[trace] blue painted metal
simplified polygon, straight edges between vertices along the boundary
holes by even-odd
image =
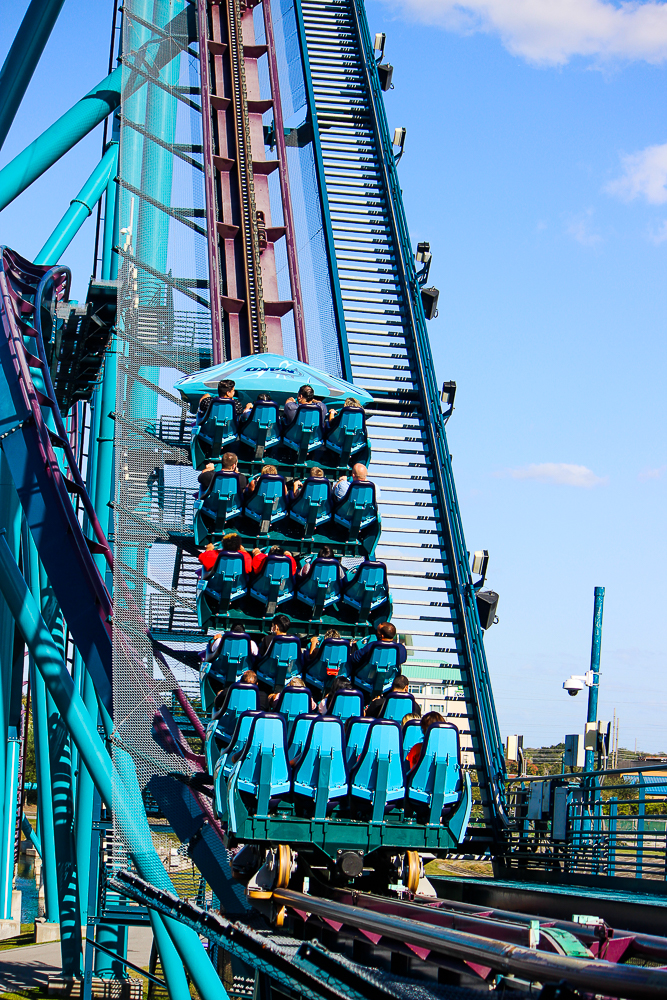
[[[595,587],[594,594],[594,609],[590,666],[593,676],[588,696],[587,723],[597,722],[597,715],[599,683],[601,640],[605,587]],[[595,770],[595,751],[587,748],[585,756],[585,772]]]
[[[320,199],[325,240],[330,274],[331,288],[338,335],[341,365],[345,379],[352,382],[352,375],[344,309],[340,289],[340,281],[335,250],[329,202],[322,156],[319,126],[309,57],[302,12],[300,2],[294,2],[294,11],[299,42],[308,111],[308,117],[313,133],[313,149],[318,187]]]
[[[45,271],[5,251],[0,264],[0,366],[0,431],[4,432],[3,449],[40,557],[83,660],[94,678],[99,695],[107,705],[111,704],[111,670],[110,597],[100,577],[80,527],[42,409],[55,416],[59,416],[45,362],[27,353],[22,333],[32,333],[19,319],[17,311],[25,297],[12,290],[12,277],[17,264],[26,282],[33,283],[36,298]],[[97,524],[95,515],[64,433],[58,433],[58,444],[67,455],[79,495]],[[34,385],[32,372],[38,372],[44,380],[49,395],[41,394]]]
[[[4,780],[2,792],[4,820],[2,830],[2,842],[0,846],[0,871],[3,877],[0,883],[0,919],[11,919],[14,860],[15,814],[18,785],[20,741],[15,727],[9,727],[6,743],[6,758]]]
[[[76,104],[0,171],[0,212],[66,153],[116,109],[120,101],[122,71],[120,66],[93,88]]]
[[[21,829],[25,838],[30,841],[41,859],[43,859],[42,850],[42,845],[40,837],[27,818],[24,813],[21,822]],[[28,783],[26,783],[23,788],[27,788]]]
[[[119,828],[138,871],[153,884],[175,894],[175,889],[153,847],[145,815],[132,808],[132,800],[124,781],[114,768],[80,695],[76,690],[61,655],[46,626],[20,572],[2,532],[0,536],[0,590],[34,658],[37,666],[69,732],[104,801],[112,804]],[[200,943],[197,935],[174,920],[165,921],[169,935],[203,1000],[227,1000],[227,995]]]
[[[2,147],[42,53],[61,10],[64,0],[31,0],[17,33],[0,72],[0,92],[2,99],[0,106],[0,148]]]
[[[86,220],[92,213],[93,208],[101,197],[113,184],[118,162],[118,143],[112,142],[108,146],[102,158],[75,198],[53,232],[35,258],[35,264],[52,266],[56,264],[74,237]]]
[[[275,402],[282,405],[288,397],[295,397],[301,385],[310,383],[317,398],[337,408],[341,407],[346,397],[355,396],[363,406],[372,400],[370,393],[352,383],[328,374],[305,363],[279,355],[265,353],[232,360],[178,380],[174,385],[194,409],[204,393],[216,394],[219,380],[231,379],[236,382],[236,394],[242,402],[254,401],[257,393],[264,392],[269,393]]]

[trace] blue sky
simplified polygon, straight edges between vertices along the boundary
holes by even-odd
[[[430,239],[434,256],[431,277],[441,291],[439,317],[429,325],[438,377],[458,382],[457,406],[448,431],[468,548],[491,550],[489,585],[500,593],[499,622],[485,636],[502,733],[523,733],[527,744],[551,743],[583,728],[586,697],[568,698],[560,685],[570,673],[588,669],[594,585],[606,586],[600,716],[619,712],[621,745],[667,751],[663,586],[667,468],[665,364],[667,229],[667,134],[664,111],[667,4],[623,4],[594,0],[477,0],[456,5],[448,0],[409,0],[399,3],[367,2],[371,31],[387,32],[386,59],[393,64],[395,89],[385,97],[390,127],[405,125],[409,133],[399,171],[413,240]],[[0,158],[0,167],[106,74],[111,4],[68,0]],[[101,137],[94,133],[1,215],[0,240],[33,257],[99,158]],[[83,298],[91,268],[92,223],[90,219],[67,253],[77,294]],[[27,5],[9,0],[4,7],[1,59]]]

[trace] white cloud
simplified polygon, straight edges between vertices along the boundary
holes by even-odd
[[[662,478],[667,470],[667,466],[664,465],[660,467],[647,469],[638,474],[639,481],[656,480]]]
[[[519,480],[533,480],[544,483],[572,486],[589,489],[601,485],[606,485],[608,481],[607,477],[599,477],[591,470],[584,466],[565,463],[543,463],[539,464],[532,464],[519,468],[507,470],[506,475]]]
[[[392,5],[403,9],[424,22],[440,24],[446,28],[464,33],[481,32],[497,34],[510,52],[535,63],[562,65],[575,56],[594,57],[604,60],[615,59],[643,60],[654,63],[662,62],[667,56],[667,4],[657,0],[499,0],[386,0]]]
[[[636,153],[622,157],[624,175],[606,185],[606,191],[627,201],[631,201],[638,197],[644,197],[650,204],[661,204],[667,202],[667,144],[650,146]]]
[[[573,216],[568,223],[566,227],[566,232],[582,245],[590,247],[594,246],[602,242],[602,236],[594,231],[592,224],[593,209],[589,208],[584,212],[577,216]]]

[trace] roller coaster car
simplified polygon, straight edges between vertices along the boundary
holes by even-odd
[[[401,722],[405,715],[415,713],[418,707],[416,702],[412,694],[400,692],[392,692],[387,697],[382,711],[381,718],[392,721]]]
[[[200,627],[205,628],[210,620],[219,614],[228,610],[232,603],[237,602],[247,594],[248,580],[241,554],[222,551],[214,568],[208,577],[202,577],[197,597],[197,611]]]
[[[394,679],[400,673],[400,652],[403,647],[397,642],[387,642],[371,639],[360,648],[358,655],[360,659],[358,664],[353,663],[353,676],[355,685],[373,698],[390,690]],[[412,708],[405,711],[412,711]]]
[[[248,414],[240,417],[238,423],[238,434],[239,440],[251,448],[255,459],[262,459],[266,451],[278,445],[281,440],[281,433],[277,406],[274,402],[257,400]]]
[[[331,486],[329,479],[309,477],[304,483],[299,495],[289,506],[289,519],[299,526],[303,533],[303,537],[309,538],[320,528],[331,520],[333,501]]]
[[[344,851],[356,851],[365,858],[382,848],[398,851],[452,850],[464,839],[470,815],[472,798],[469,774],[460,769],[457,730],[446,723],[431,729],[416,767],[406,774],[400,724],[388,720],[352,719],[344,729],[341,718],[308,714],[297,716],[288,742],[286,721],[278,714],[260,714],[254,718],[243,749],[217,770],[215,795],[226,818],[226,841],[230,847],[242,843],[264,846],[287,844],[321,868],[322,861],[334,873],[337,859]],[[230,774],[225,785],[224,771]]]
[[[307,455],[323,446],[324,442],[324,433],[321,409],[316,404],[298,404],[294,418],[290,423],[283,425],[283,444],[291,451],[296,453],[296,462],[303,462]]]
[[[255,666],[255,670],[260,681],[271,689],[282,688],[291,677],[300,676],[301,672],[302,659],[300,641],[296,636],[284,635],[274,635],[266,652],[258,657]]]
[[[209,642],[204,655],[204,663],[200,672],[202,680],[208,667],[216,680],[222,678],[222,686],[239,681],[244,672],[252,667],[255,658],[251,650],[252,639],[247,633],[235,632],[230,631],[213,637]]]
[[[341,595],[341,580],[340,565],[337,559],[318,557],[311,561],[306,575],[297,581],[296,599],[308,607],[312,618],[319,618],[325,609],[338,602]]]
[[[246,495],[245,512],[247,517],[259,524],[259,534],[267,534],[271,526],[287,517],[287,505],[286,500],[287,492],[284,478],[282,476],[263,473],[257,478],[255,489],[251,495]]]
[[[211,534],[222,534],[227,523],[243,514],[243,497],[238,474],[218,471],[214,477],[208,490],[195,499],[193,525],[195,541],[198,546],[204,545]]]
[[[310,686],[321,691],[331,678],[337,676],[349,676],[350,643],[348,639],[340,639],[326,638],[321,641],[313,654],[308,660],[305,671],[304,680]]]
[[[356,569],[343,587],[340,605],[347,606],[357,619],[366,619],[373,625],[382,621],[390,621],[392,609],[392,603],[389,591],[386,568],[385,564],[377,561],[365,560]]]
[[[370,445],[368,441],[364,410],[357,407],[343,407],[326,429],[325,434],[326,447],[335,453],[339,459],[339,464],[346,465],[352,458],[367,465],[370,460]]]
[[[207,411],[198,415],[197,421],[192,431],[190,445],[192,464],[195,469],[201,469],[208,461],[219,461],[226,446],[237,440],[238,434],[236,425],[233,400],[214,396]]]
[[[294,595],[294,579],[291,562],[288,556],[268,555],[263,565],[260,573],[252,582],[250,588],[250,596],[259,602],[263,607],[263,614],[268,617],[275,615],[277,607],[291,600]]]

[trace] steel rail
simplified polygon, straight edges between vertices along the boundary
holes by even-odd
[[[627,1000],[647,1000],[665,996],[667,992],[667,970],[633,966],[620,966],[596,959],[583,959],[551,954],[462,931],[440,927],[436,928],[404,918],[367,912],[358,907],[317,898],[287,889],[276,889],[272,897],[274,903],[401,942],[452,956],[467,962],[473,961],[500,971],[521,975],[535,981],[567,981],[569,985],[591,990]]]

